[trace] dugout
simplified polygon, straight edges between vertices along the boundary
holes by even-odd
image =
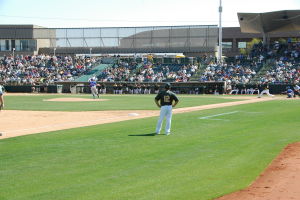
[[[6,91],[16,93],[34,93],[32,92],[41,93],[62,93],[83,94],[87,94],[91,93],[90,87],[88,82],[58,82],[53,85],[4,85]],[[183,83],[179,82],[171,82],[171,90],[179,94],[226,94],[225,89],[226,87],[225,82],[198,82],[187,82]],[[154,94],[155,87],[162,89],[164,88],[165,82],[158,82],[160,83],[153,82],[149,83],[131,82],[98,82],[99,85],[98,90],[104,83],[106,90],[106,94],[113,94],[114,84],[122,85],[123,93],[128,94],[124,88],[132,86],[132,87],[146,85],[150,86],[151,94]],[[293,87],[293,85],[287,83],[287,84],[281,83],[283,84],[269,84],[270,94],[281,94],[285,92],[288,86]],[[239,89],[239,95],[242,89],[257,88],[261,91],[264,89],[264,85],[258,84],[239,84],[235,85],[231,85]]]
[[[220,94],[224,94],[225,88],[225,82],[198,82],[170,82],[173,91],[179,94],[213,94],[217,93]],[[141,88],[143,91],[143,88],[150,88],[151,93],[154,93],[156,86],[160,89],[164,89],[165,82],[96,82],[99,84],[98,89],[104,85],[107,94],[113,94],[114,89],[115,85],[123,90],[125,94],[128,93],[129,88]],[[58,85],[62,85],[62,93],[91,93],[90,87],[88,82],[57,82]]]
[[[17,93],[34,93],[32,92],[41,93],[62,93],[61,87],[62,88],[63,86],[61,85],[6,85],[4,86],[6,91],[6,92]]]
[[[292,88],[293,88],[293,85],[288,83],[283,83],[279,84],[269,84],[269,90],[271,94],[284,94],[282,93],[286,92],[288,86]],[[238,90],[239,88],[239,93],[237,94],[240,94],[242,89],[246,89],[253,88],[253,89],[258,88],[260,91],[264,90],[264,86],[266,85],[260,84],[236,84],[238,85],[234,85]]]
[[[90,87],[88,82],[58,82],[53,85],[5,85],[6,92],[17,93],[34,93],[32,92],[41,93],[66,93],[79,94],[77,93],[87,94],[91,93]],[[220,94],[224,94],[225,88],[225,82],[171,82],[171,90],[179,94],[213,94],[217,93]],[[98,89],[104,85],[107,94],[113,94],[115,84],[122,88],[125,94],[130,92],[126,91],[126,87],[128,88],[132,87],[133,88],[137,87],[142,89],[148,87],[150,90],[151,94],[153,94],[157,86],[161,91],[166,83],[166,82],[131,82],[98,82],[99,86]]]
[[[88,82],[58,82],[52,85],[7,85],[3,84],[7,92],[16,93],[34,93],[32,92],[41,93],[58,93],[87,94],[91,93],[90,88]],[[225,82],[198,82],[171,82],[171,90],[179,94],[226,94],[225,89],[226,87]],[[164,89],[165,82],[158,82],[160,83],[153,82],[149,83],[149,82],[144,83],[142,82],[97,82],[100,86],[104,84],[106,89],[106,94],[113,94],[113,88],[115,83],[122,86],[125,95],[127,93],[124,86],[132,86],[139,85],[141,86],[146,84],[150,86],[151,93],[153,94],[156,86],[160,89]],[[285,92],[288,86],[293,87],[293,85],[288,83],[282,83],[278,84],[269,84],[270,94],[281,94]],[[239,89],[239,95],[242,89],[257,88],[261,91],[264,89],[264,85],[258,84],[238,84],[232,85]],[[100,87],[97,88],[100,89]]]

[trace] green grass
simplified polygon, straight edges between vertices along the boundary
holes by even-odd
[[[108,101],[80,102],[58,102],[44,101],[44,100],[56,98],[63,98],[61,97],[70,98],[76,97],[79,98],[85,98],[92,99],[91,95],[27,95],[23,96],[4,96],[5,100],[5,109],[12,110],[31,110],[66,111],[87,111],[110,110],[152,110],[157,108],[154,102],[154,95],[101,95],[101,99],[108,99]],[[223,96],[217,97],[212,96],[188,95],[178,95],[181,101],[178,107],[185,107],[217,103],[237,101],[238,100],[220,98]]]
[[[46,133],[25,136],[0,140],[0,200],[6,200],[105,200],[127,199],[150,200],[157,199],[166,200],[183,199],[208,200],[245,187],[250,184],[286,145],[300,140],[300,120],[299,111],[295,108],[299,107],[299,100],[294,101],[273,101],[193,112],[174,115],[172,123],[172,135],[168,136],[161,135],[153,136],[151,134],[155,128],[157,117],[149,118]],[[236,111],[235,113],[218,116],[208,119],[198,118]]]

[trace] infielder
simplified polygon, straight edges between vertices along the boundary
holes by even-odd
[[[170,89],[171,88],[170,84],[166,84],[165,86],[165,90],[160,92],[159,92],[155,98],[155,102],[158,107],[161,108],[160,113],[159,119],[157,123],[156,130],[156,134],[160,134],[161,129],[163,120],[166,116],[166,121],[165,134],[168,135],[170,134],[171,126],[172,112],[172,108],[176,106],[179,101],[175,93],[171,92]],[[174,105],[173,103],[174,101]]]
[[[4,107],[4,99],[3,97],[4,93],[4,88],[0,83],[0,109],[1,111]]]
[[[97,84],[96,80],[92,78],[92,79],[89,80],[89,84],[91,91],[92,94],[94,99],[95,99],[96,95],[99,99],[98,89],[97,88]]]

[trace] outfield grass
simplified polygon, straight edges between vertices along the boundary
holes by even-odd
[[[208,200],[245,187],[250,184],[281,150],[286,145],[300,140],[299,125],[300,118],[298,109],[300,101],[273,101],[200,111],[173,115],[172,136],[152,136],[157,117],[88,127],[25,136],[0,140],[0,200],[68,200],[129,199],[150,200],[157,199],[166,200],[183,199]],[[198,119],[202,117],[216,115],[222,113],[233,113],[205,119]]]
[[[5,100],[5,109],[12,110],[31,110],[66,111],[90,111],[113,110],[153,110],[157,108],[154,102],[154,95],[101,95],[101,99],[108,99],[108,101],[80,102],[60,102],[44,101],[44,100],[56,98],[71,98],[75,97],[80,98],[85,98],[92,99],[91,95],[26,95],[22,96],[4,96]],[[225,99],[220,96],[213,96],[209,95],[205,96],[201,95],[179,95],[180,103],[177,108],[217,103],[239,101],[231,99]]]

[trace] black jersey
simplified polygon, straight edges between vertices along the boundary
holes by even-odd
[[[269,90],[269,86],[270,85],[266,84],[264,85],[263,86],[264,91],[265,90]]]
[[[172,105],[173,101],[178,101],[178,99],[176,95],[174,95],[176,94],[168,90],[167,91],[163,91],[159,92],[155,98],[158,102],[160,99],[160,104],[161,106],[168,105]]]

